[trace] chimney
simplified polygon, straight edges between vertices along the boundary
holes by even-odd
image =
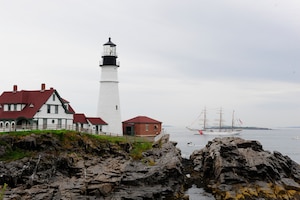
[[[13,92],[16,93],[17,91],[17,85],[14,85],[13,88]]]
[[[41,86],[41,92],[45,91],[46,86],[45,83],[42,83]]]

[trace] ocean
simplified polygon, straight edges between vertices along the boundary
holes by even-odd
[[[240,137],[244,139],[250,140],[254,140],[259,141],[262,145],[264,150],[267,150],[271,152],[276,151],[288,156],[293,160],[298,163],[300,163],[300,128],[278,128],[270,130],[243,130],[240,135],[234,137]],[[200,135],[198,132],[189,130],[184,127],[164,127],[164,132],[171,135],[169,140],[178,142],[177,146],[181,151],[182,157],[187,158],[191,155],[193,151],[198,150],[204,148],[207,143],[212,140],[218,136],[214,136]],[[211,194],[207,193],[201,188],[197,188],[194,186],[187,191],[187,193],[190,197],[190,200],[214,200],[214,198]]]

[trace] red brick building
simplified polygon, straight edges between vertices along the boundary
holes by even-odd
[[[136,117],[122,122],[123,131],[123,135],[142,136],[154,136],[159,135],[162,129],[162,122],[155,120],[145,116],[138,116]]]

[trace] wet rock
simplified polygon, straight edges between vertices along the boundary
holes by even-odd
[[[4,156],[6,153],[6,147],[4,146],[0,146],[0,157]]]
[[[256,141],[250,141],[235,137],[226,137],[224,138],[216,138],[207,144],[206,147],[193,153],[190,158],[193,163],[192,179],[195,181],[202,180],[204,184],[203,185],[207,190],[212,192],[217,199],[292,199],[298,199],[300,195],[300,183],[299,178],[300,166],[295,162],[291,160],[288,156],[284,156],[278,152],[272,153],[268,151],[264,151],[261,144]]]
[[[58,137],[50,134],[43,134],[21,137],[9,136],[5,135],[5,148],[13,149],[17,148],[26,152],[30,152],[30,156],[17,160],[0,162],[0,184],[8,183],[8,189],[5,193],[5,199],[88,199],[163,199],[180,199],[183,194],[182,185],[184,181],[183,167],[181,163],[181,157],[180,150],[176,149],[176,144],[169,141],[169,137],[166,135],[151,149],[145,152],[140,160],[135,160],[130,157],[129,152],[132,147],[130,143],[122,144],[104,142],[100,142],[80,134],[72,135],[71,140],[66,140],[61,136]]]
[[[28,135],[30,136],[26,136],[22,138],[17,142],[13,145],[21,149],[30,150],[35,150],[37,147],[36,137],[33,135]]]

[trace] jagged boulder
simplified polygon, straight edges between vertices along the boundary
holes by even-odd
[[[257,141],[246,140],[236,137],[224,137],[222,138],[216,138],[208,143],[205,148],[193,152],[190,158],[193,164],[192,179],[196,182],[201,180],[205,189],[213,193],[216,198],[222,200],[231,199],[266,199],[270,200],[291,199],[300,199],[300,166],[287,156],[283,156],[281,153],[277,152],[272,153],[268,151],[264,151],[262,145]]]
[[[180,199],[183,195],[182,186],[184,179],[180,150],[176,148],[176,143],[170,142],[168,135],[164,136],[154,144],[152,149],[145,151],[139,160],[134,159],[130,156],[129,152],[132,147],[130,142],[111,143],[92,139],[92,137],[85,137],[79,134],[73,134],[67,139],[63,136],[55,136],[51,134],[33,134],[26,136],[20,136],[0,135],[0,153],[3,155],[10,151],[15,150],[27,152],[29,154],[24,158],[12,161],[0,161],[0,185],[7,183],[8,187],[5,193],[5,199],[26,199],[30,200],[45,199],[116,199],[134,199],[138,200],[143,199]]]

